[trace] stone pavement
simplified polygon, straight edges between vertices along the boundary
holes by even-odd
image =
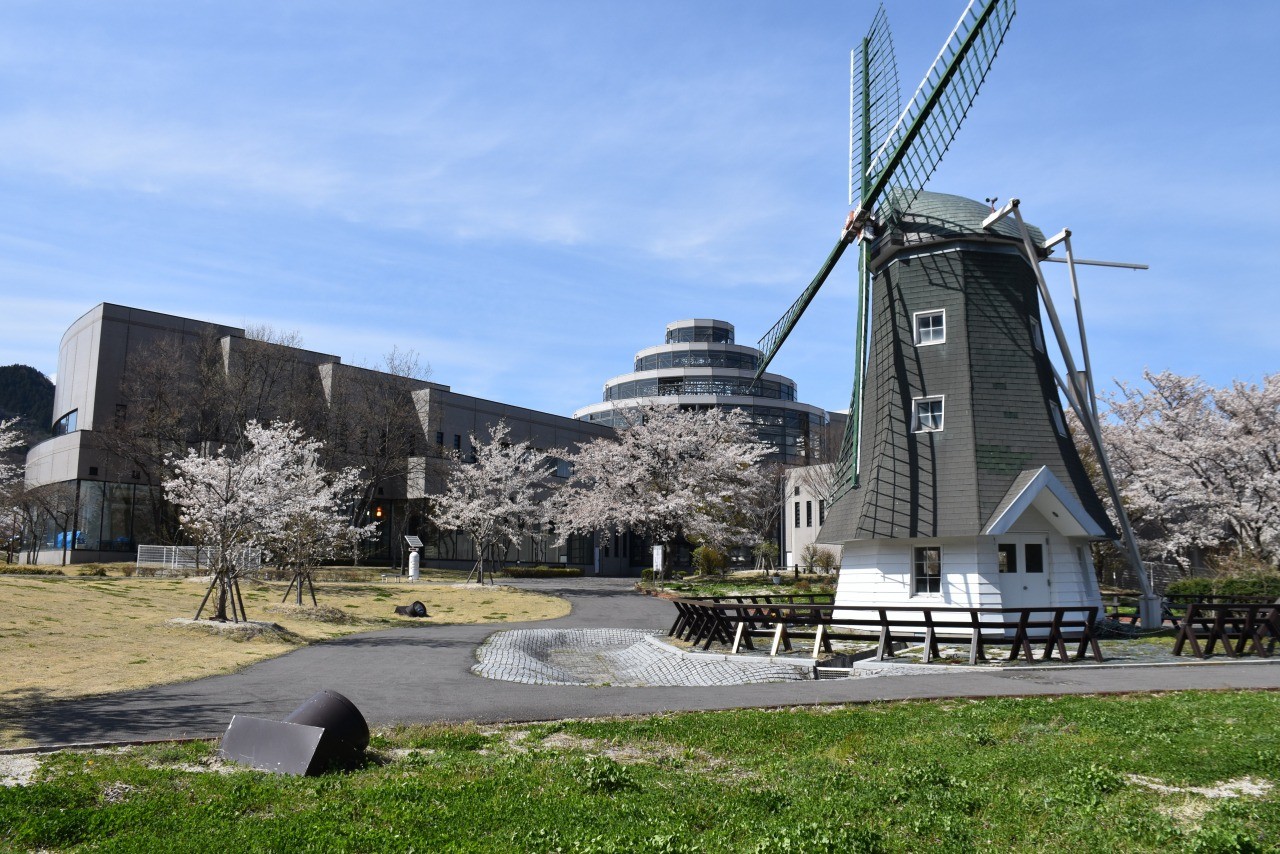
[[[350,697],[373,726],[402,722],[458,721],[501,722],[697,710],[946,697],[973,697],[1231,688],[1280,689],[1280,658],[1243,662],[1127,667],[1096,665],[942,672],[919,675],[703,687],[642,687],[521,684],[482,678],[472,673],[477,649],[493,632],[526,629],[634,629],[665,632],[674,618],[674,608],[665,601],[633,593],[631,581],[619,578],[515,581],[514,586],[565,596],[573,606],[571,615],[542,623],[458,626],[427,625],[346,636],[256,664],[235,673],[190,682],[41,706],[22,723],[28,738],[45,745],[221,735],[234,713],[282,719],[314,692],[327,687]],[[405,602],[412,600],[412,588],[404,587]]]
[[[773,662],[766,660],[689,654],[657,641],[663,632],[628,629],[534,629],[496,632],[477,651],[478,662],[471,672],[489,678],[526,684],[583,685],[633,687],[705,687],[813,679],[811,666]]]

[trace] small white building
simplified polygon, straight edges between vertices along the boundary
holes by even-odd
[[[817,465],[789,469],[785,479],[782,498],[783,568],[790,569],[804,565],[803,555],[806,548],[814,543],[833,554],[839,563],[842,550],[842,544],[819,542],[818,533],[824,523],[835,470],[835,464],[826,463]]]

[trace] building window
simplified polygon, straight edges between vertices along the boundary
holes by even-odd
[[[998,544],[998,567],[1000,573],[1016,573],[1018,568],[1017,549],[1016,544],[1008,543]]]
[[[795,486],[797,487],[794,487],[794,494],[795,496],[799,496],[801,491],[799,486]]]
[[[806,527],[812,527],[813,523],[813,512],[812,501],[805,501],[805,513]]]
[[[819,511],[818,520],[820,526],[825,524],[825,507],[826,503],[825,499],[819,499]]]
[[[796,501],[798,502],[794,502],[794,527],[799,528],[800,526],[800,502]]]
[[[1049,405],[1055,428],[1058,434],[1063,438],[1067,438],[1068,434],[1062,410],[1059,404],[1051,401]]]
[[[461,449],[461,437],[458,433],[453,436],[453,445],[454,449],[460,451]]]
[[[1030,319],[1031,336],[1033,345],[1038,352],[1045,352],[1045,343],[1042,330],[1041,325],[1038,319],[1034,317]]]
[[[941,590],[941,570],[940,547],[915,547],[913,551],[913,588],[915,595],[939,594]]]
[[[914,312],[914,343],[918,346],[945,343],[945,309]]]
[[[943,397],[917,398],[913,399],[912,420],[911,428],[913,432],[935,432],[943,430]]]
[[[117,424],[125,422],[127,419],[127,404],[115,404],[115,416]]]
[[[60,436],[77,431],[77,418],[78,410],[72,410],[63,416],[53,425],[52,432],[53,436]]]
[[[1043,545],[1038,543],[1027,543],[1024,548],[1026,568],[1026,573],[1043,573],[1044,569],[1043,552]]]
[[[439,446],[443,446],[444,442],[444,436],[443,432],[437,431],[435,435],[436,435],[436,444]]]

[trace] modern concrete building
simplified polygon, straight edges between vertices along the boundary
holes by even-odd
[[[176,408],[182,433],[171,450],[219,439],[218,428],[202,410],[210,407],[186,382],[203,370],[221,371],[245,398],[254,398],[253,418],[296,417],[298,412],[351,444],[378,442],[378,427],[366,418],[352,430],[336,430],[330,420],[344,403],[361,402],[384,416],[393,410],[402,414],[394,429],[405,429],[404,458],[387,466],[387,475],[372,485],[367,517],[381,521],[382,541],[376,556],[388,564],[401,560],[401,534],[419,533],[427,544],[427,561],[468,566],[474,559],[467,538],[421,528],[424,524],[408,515],[410,502],[439,488],[432,463],[444,448],[466,452],[471,434],[482,436],[499,420],[506,420],[515,440],[529,439],[539,448],[568,448],[613,432],[611,427],[460,394],[448,386],[343,364],[338,356],[252,339],[243,329],[106,303],[96,306],[70,326],[60,342],[52,437],[32,448],[27,456],[27,485],[58,487],[65,496],[66,519],[46,517],[33,536],[40,562],[82,562],[129,559],[139,543],[155,542],[163,502],[157,476],[112,445],[113,429],[145,417],[161,401]],[[574,565],[610,574],[624,572],[624,556],[604,557],[591,538],[574,538],[558,549],[543,537],[525,542],[509,559]],[[136,398],[140,375],[146,373],[156,390],[145,406]]]
[[[839,489],[818,538],[844,547],[836,604],[854,605],[924,603],[1003,607],[1101,605],[1089,543],[1117,536],[1086,473],[1065,422],[1040,322],[1041,310],[1035,275],[1015,225],[1006,221],[986,230],[987,205],[956,196],[922,192],[895,226],[884,232],[872,247],[872,333],[859,431],[862,465],[857,488]]]
[[[782,375],[766,373],[756,382],[754,378],[761,352],[753,347],[736,344],[733,324],[716,319],[689,319],[667,324],[665,343],[641,350],[635,355],[633,370],[605,382],[602,401],[576,410],[573,417],[586,422],[622,428],[629,424],[635,409],[649,403],[672,403],[684,408],[736,408],[745,411],[760,439],[774,448],[769,460],[791,465],[806,465],[820,461],[823,430],[830,420],[824,409],[798,401],[796,383]]]

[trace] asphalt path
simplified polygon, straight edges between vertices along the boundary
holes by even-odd
[[[615,628],[666,629],[675,616],[670,603],[633,592],[630,579],[521,580],[512,586],[563,596],[573,605],[570,616],[532,623],[416,627],[356,634],[307,647],[232,674],[42,706],[23,722],[27,737],[41,746],[220,736],[235,713],[281,720],[318,689],[334,689],[352,700],[372,725],[443,721],[508,722],[750,707],[771,707],[903,699],[1140,692],[1188,689],[1280,689],[1280,657],[1237,663],[1216,662],[1153,666],[1058,666],[981,671],[965,670],[933,674],[692,688],[577,687],[515,684],[472,675],[476,648],[493,632],[518,628]],[[412,588],[405,588],[401,599],[412,602]]]

